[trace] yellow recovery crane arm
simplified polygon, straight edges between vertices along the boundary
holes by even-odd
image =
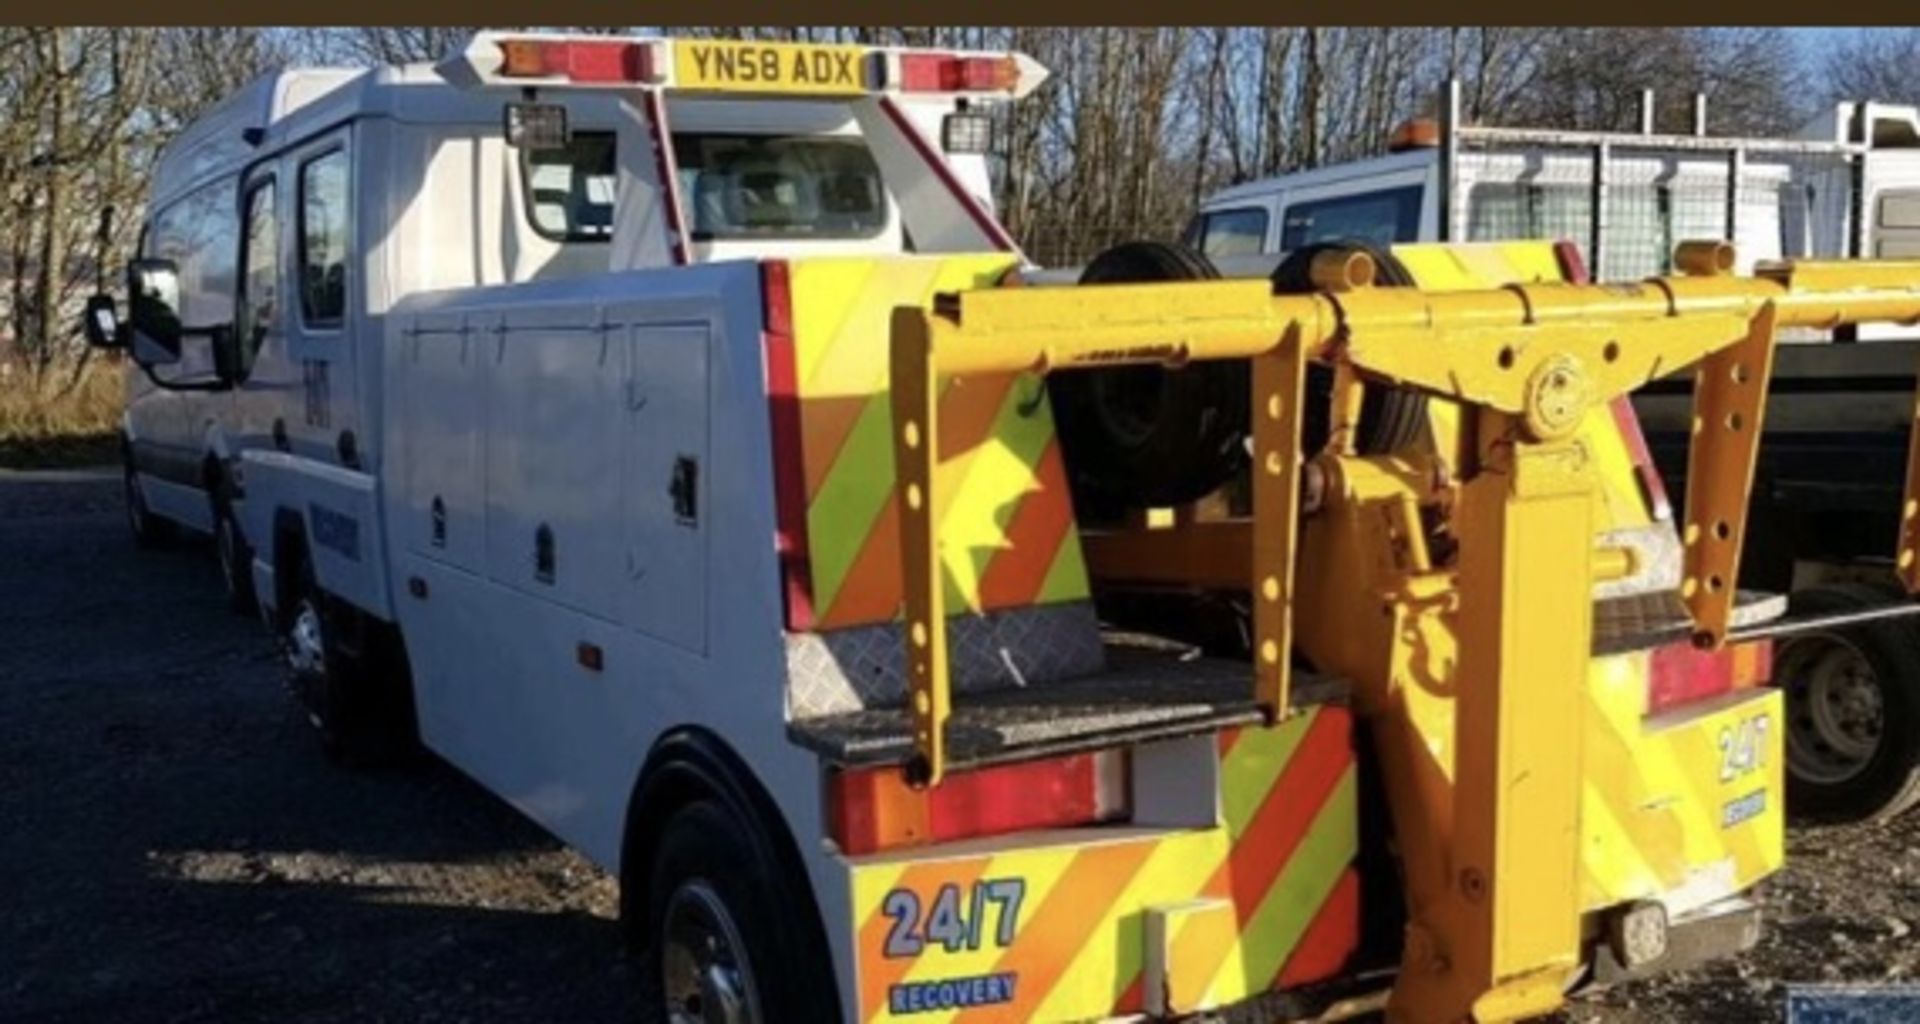
[[[1793,262],[1734,277],[1729,245],[1688,242],[1676,255],[1681,274],[1630,285],[1525,284],[1455,293],[1373,286],[1373,261],[1357,251],[1323,252],[1312,267],[1317,293],[1278,296],[1265,280],[981,290],[943,296],[932,309],[901,307],[892,316],[892,395],[905,568],[916,781],[939,782],[950,699],[935,517],[936,396],[944,382],[969,375],[1239,359],[1252,362],[1252,524],[1237,535],[1253,606],[1253,687],[1271,722],[1286,718],[1295,597],[1336,594],[1368,573],[1320,558],[1307,579],[1295,580],[1303,472],[1321,473],[1351,490],[1386,464],[1345,451],[1337,424],[1326,452],[1302,452],[1302,388],[1309,360],[1335,367],[1337,420],[1368,384],[1415,389],[1458,404],[1462,442],[1456,466],[1428,453],[1422,479],[1447,480],[1458,559],[1443,572],[1418,557],[1399,597],[1385,595],[1396,644],[1421,644],[1425,627],[1395,599],[1437,610],[1451,644],[1452,707],[1437,737],[1431,722],[1389,730],[1381,752],[1406,881],[1408,937],[1390,1008],[1395,1020],[1505,1020],[1553,1009],[1580,960],[1584,700],[1576,696],[1593,662],[1594,582],[1619,573],[1620,551],[1595,546],[1593,457],[1578,435],[1587,413],[1657,377],[1697,365],[1680,592],[1695,645],[1712,650],[1727,642],[1734,611],[1739,556],[1774,347],[1780,330],[1877,321],[1920,322],[1920,262]],[[1920,586],[1920,473],[1910,464],[1896,566],[1910,593]],[[1353,680],[1361,707],[1408,717],[1386,678]],[[1337,647],[1348,624],[1326,615],[1310,617],[1302,649]],[[1416,763],[1446,749],[1451,780],[1435,789]]]

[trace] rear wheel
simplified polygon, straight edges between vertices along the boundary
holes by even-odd
[[[1920,632],[1909,619],[1893,619],[1798,634],[1781,642],[1772,673],[1786,700],[1786,745],[1790,804],[1795,814],[1816,820],[1841,821],[1889,818],[1920,802]],[[1809,590],[1793,595],[1792,610],[1797,615],[1833,614],[1861,610],[1901,599],[1891,588],[1851,585]]]
[[[778,882],[783,873],[746,824],[716,801],[700,800],[675,811],[663,829],[658,850],[648,875],[641,949],[639,1019],[650,1024],[761,1024],[838,1019],[822,951],[792,948],[794,940],[811,932]]]
[[[403,762],[417,749],[417,735],[404,657],[387,650],[388,644],[357,610],[343,604],[320,588],[308,559],[300,555],[294,568],[296,584],[283,617],[282,643],[296,693],[300,697],[330,759],[352,768],[386,767]]]

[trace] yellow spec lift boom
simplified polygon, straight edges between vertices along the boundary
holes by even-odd
[[[900,307],[892,318],[892,403],[903,541],[916,780],[939,783],[950,697],[934,491],[939,389],[968,375],[1248,359],[1252,367],[1252,519],[1088,542],[1094,572],[1123,545],[1174,580],[1200,564],[1237,566],[1252,601],[1253,687],[1271,722],[1288,717],[1289,664],[1296,645],[1320,666],[1371,628],[1318,607],[1373,607],[1393,623],[1391,656],[1345,660],[1384,667],[1351,680],[1362,712],[1373,716],[1406,880],[1407,936],[1390,1012],[1409,1021],[1504,1020],[1552,1010],[1581,962],[1581,791],[1590,769],[1583,743],[1584,687],[1594,658],[1594,584],[1626,573],[1636,553],[1596,544],[1595,471],[1578,429],[1589,414],[1654,378],[1696,366],[1691,465],[1683,518],[1680,598],[1694,645],[1710,650],[1727,643],[1735,612],[1739,558],[1774,345],[1781,329],[1920,319],[1920,262],[1797,262],[1734,277],[1729,245],[1688,242],[1676,261],[1683,274],[1625,286],[1542,283],[1453,292],[1373,286],[1373,261],[1357,251],[1323,252],[1312,265],[1316,293],[1278,296],[1265,280],[978,290],[943,296],[932,308]],[[1355,549],[1301,534],[1303,476],[1315,475],[1307,511],[1328,518],[1370,493],[1444,504],[1459,556],[1444,568],[1426,553],[1417,527],[1400,531],[1393,591],[1342,595],[1377,573],[1340,563]],[[1458,449],[1359,457],[1345,441],[1364,386],[1412,388],[1458,407]],[[1334,438],[1321,453],[1302,451],[1303,384],[1310,360],[1334,366]],[[1920,589],[1920,471],[1910,466],[1896,565],[1909,591]],[[1423,720],[1406,664],[1438,659],[1451,681],[1452,711]],[[1429,761],[1445,760],[1437,788]]]

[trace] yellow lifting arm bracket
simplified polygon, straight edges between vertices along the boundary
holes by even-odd
[[[898,489],[908,647],[909,714],[912,720],[915,754],[906,771],[909,783],[928,786],[939,782],[945,768],[945,727],[951,705],[947,652],[947,625],[935,512],[937,506],[934,493],[939,436],[938,389],[926,311],[903,306],[893,312],[890,344],[896,485]]]
[[[1298,325],[1288,329],[1276,349],[1253,360],[1252,385],[1254,479],[1252,484],[1253,526],[1253,562],[1258,576],[1253,614],[1256,700],[1272,722],[1288,715],[1294,583],[1299,512],[1302,413],[1306,359]]]
[[[1715,650],[1724,645],[1735,601],[1739,561],[1744,538],[1749,496],[1757,461],[1776,333],[1777,307],[1769,301],[1753,319],[1747,336],[1735,345],[1713,352],[1700,363],[1695,376],[1693,425],[1683,528],[1684,564],[1681,594],[1691,616],[1696,646]]]
[[[1506,417],[1520,443],[1554,445],[1570,441],[1586,412],[1653,379],[1701,362],[1695,406],[1702,424],[1691,454],[1696,485],[1688,497],[1687,606],[1702,644],[1724,643],[1737,583],[1738,553],[1777,330],[1875,321],[1920,323],[1920,262],[1805,262],[1769,266],[1751,278],[1731,275],[1731,247],[1715,243],[1683,248],[1678,262],[1689,274],[1624,285],[1525,284],[1475,291],[1374,290],[1350,275],[1319,293],[1275,295],[1265,280],[1248,280],[976,290],[938,297],[934,309],[902,308],[894,313],[891,370],[915,750],[908,776],[922,785],[938,781],[944,769],[944,728],[950,706],[945,615],[936,522],[937,382],[947,377],[1010,371],[1049,372],[1133,364],[1181,365],[1193,360],[1246,359],[1253,363],[1256,461],[1253,542],[1257,700],[1275,719],[1287,713],[1290,621],[1300,479],[1300,399],[1306,361],[1327,362],[1342,370],[1344,406],[1360,397],[1360,382],[1378,380],[1425,391]],[[1903,583],[1920,593],[1920,406],[1917,410],[1898,559]]]

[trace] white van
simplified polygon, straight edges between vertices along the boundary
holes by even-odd
[[[240,454],[250,448],[275,450],[367,472],[375,467],[382,366],[365,352],[395,300],[421,291],[567,278],[607,271],[613,262],[618,102],[602,92],[555,92],[545,100],[567,111],[570,140],[552,149],[508,146],[499,97],[450,86],[431,64],[368,69],[292,69],[263,77],[208,112],[165,148],[155,174],[138,256],[171,261],[178,269],[182,345],[178,360],[130,375],[122,431],[127,510],[136,540],[152,543],[178,528],[212,535],[236,610],[254,608]],[[695,259],[896,252],[903,248],[903,227],[851,122],[837,105],[669,100]],[[778,228],[749,223],[754,171],[776,166],[807,168],[810,193]],[[991,195],[985,153],[962,149],[946,153],[953,175],[977,201]],[[952,98],[907,97],[898,107],[932,137],[940,138]]]

